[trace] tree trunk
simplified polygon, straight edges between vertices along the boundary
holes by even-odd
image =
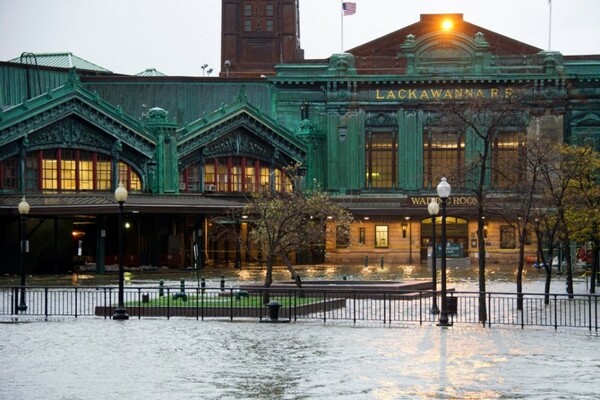
[[[519,242],[519,257],[518,262],[516,282],[517,290],[517,310],[522,311],[523,309],[522,277],[523,273],[525,259],[524,254],[525,243],[525,239],[527,232],[525,228],[522,228],[520,233]]]
[[[600,248],[600,241],[594,238],[592,249],[592,268],[590,280],[590,294],[595,294],[595,290],[600,259],[599,259],[598,255]]]
[[[270,302],[270,296],[269,289],[273,281],[272,276],[275,257],[271,254],[268,254],[266,261],[266,272],[265,281],[264,285],[265,289],[263,293],[263,304],[266,304]]]
[[[564,256],[565,254],[567,275],[566,282],[566,291],[570,299],[574,298],[573,293],[574,293],[573,284],[573,274],[571,249],[570,242],[568,241],[565,243],[568,244],[562,248],[564,248],[563,252]]]
[[[298,288],[302,290],[302,282],[300,277],[296,272],[292,265],[287,256],[287,254],[282,254],[280,255],[284,263],[291,274],[292,279],[294,280]],[[304,293],[300,290],[299,295],[300,297],[304,297]]]
[[[479,271],[478,269],[479,291],[478,307],[479,313],[479,322],[485,325],[487,318],[486,291],[486,280],[485,276],[486,264],[486,250],[484,232],[483,205],[483,197],[478,195],[478,201],[479,205],[478,214],[479,215],[478,222],[478,227],[477,234],[479,243],[478,256],[478,263]]]

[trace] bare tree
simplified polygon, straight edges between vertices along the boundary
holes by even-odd
[[[250,234],[250,240],[260,249],[266,263],[267,270],[264,286],[268,288],[273,283],[272,274],[277,257],[281,259],[288,269],[297,286],[301,288],[301,279],[291,263],[290,254],[300,250],[307,250],[323,246],[327,235],[341,229],[349,232],[349,227],[352,220],[351,214],[339,206],[330,202],[327,194],[316,189],[304,193],[297,189],[287,193],[275,193],[264,191],[255,194],[245,208],[244,212],[252,222],[252,228]],[[269,301],[267,295],[264,301]]]
[[[507,165],[498,165],[494,160],[494,152],[497,148],[498,140],[502,134],[508,131],[514,132],[515,128],[520,131],[524,131],[526,120],[526,116],[522,106],[521,95],[515,92],[513,96],[502,99],[479,99],[468,102],[449,102],[444,109],[446,115],[442,118],[444,125],[460,132],[464,132],[472,148],[472,158],[466,161],[464,171],[457,171],[457,176],[448,178],[464,189],[472,191],[477,199],[477,219],[478,255],[479,311],[479,321],[483,323],[487,322],[486,289],[486,250],[484,233],[485,215],[491,213],[486,196],[490,188],[490,177],[494,176],[501,179]]]

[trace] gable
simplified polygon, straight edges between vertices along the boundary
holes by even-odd
[[[94,94],[83,89],[78,83],[76,77],[72,76],[65,85],[15,106],[0,113],[0,146],[2,150],[1,159],[17,154],[22,145],[27,151],[55,147],[84,149],[109,154],[119,151],[122,159],[128,161],[139,170],[143,170],[143,163],[153,157],[156,141],[153,135],[144,129],[140,122],[123,113],[118,106],[110,105]]]
[[[356,58],[357,70],[362,74],[383,74],[409,72],[411,67],[434,63],[460,66],[475,62],[482,62],[483,58],[491,59],[497,57],[514,57],[516,62],[523,62],[522,56],[535,56],[543,50],[470,23],[463,20],[463,14],[423,14],[420,21],[374,40],[349,50]],[[443,68],[435,73],[455,72],[471,72],[460,69],[456,70]],[[451,28],[443,28],[443,21],[451,21]],[[419,72],[418,67],[414,72]]]
[[[236,103],[223,107],[212,114],[202,118],[190,124],[179,132],[178,147],[178,152],[184,166],[201,158],[210,158],[230,155],[243,156],[250,156],[270,162],[274,165],[281,166],[305,162],[306,150],[303,142],[294,137],[293,133],[246,102],[242,94]]]

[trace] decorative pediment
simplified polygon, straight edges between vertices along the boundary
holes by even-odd
[[[419,38],[414,35],[408,35],[405,42],[401,47],[401,57],[407,57],[407,73],[412,74],[468,73],[478,73],[482,71],[492,57],[488,53],[489,45],[483,34],[479,31],[473,38],[461,33],[432,32]]]
[[[105,102],[92,93],[77,85],[69,84],[18,105],[4,113],[0,125],[0,147],[25,140],[29,149],[57,147],[81,148],[106,152],[113,148],[118,141],[130,159],[153,158],[155,141],[151,134],[145,131],[138,121],[124,114],[120,109]]]
[[[306,145],[295,137],[291,132],[247,103],[243,102],[238,102],[228,106],[223,106],[214,113],[188,125],[185,134],[179,135],[178,150],[181,159],[192,161],[196,158],[193,154],[201,154],[205,157],[214,157],[234,155],[247,155],[284,165],[295,163],[304,163],[306,155]]]

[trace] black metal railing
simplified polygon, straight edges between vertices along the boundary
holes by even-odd
[[[297,288],[253,289],[250,293],[234,288],[190,288],[147,286],[133,287],[125,287],[124,300],[130,318],[155,317],[191,317],[201,320],[218,318],[231,320],[246,318],[268,319],[268,310],[263,301],[265,295],[281,304],[278,315],[283,319],[296,320],[348,321],[355,323],[363,321],[387,324],[400,323],[435,323],[439,315],[430,313],[433,297],[432,291],[411,291],[319,290],[313,289],[301,291]],[[451,291],[448,295],[447,306],[451,322],[455,324],[514,325],[523,327],[528,326],[571,327],[598,330],[599,308],[599,294],[557,294],[523,293],[520,299],[516,293],[488,292],[484,293]],[[111,318],[117,305],[118,287],[25,287],[25,299],[26,310],[19,310],[23,288],[19,286],[2,286],[0,290],[0,316],[9,317],[21,316],[46,318],[55,316]],[[479,304],[485,300],[487,318],[484,323],[479,320]],[[441,306],[438,292],[437,302]]]

